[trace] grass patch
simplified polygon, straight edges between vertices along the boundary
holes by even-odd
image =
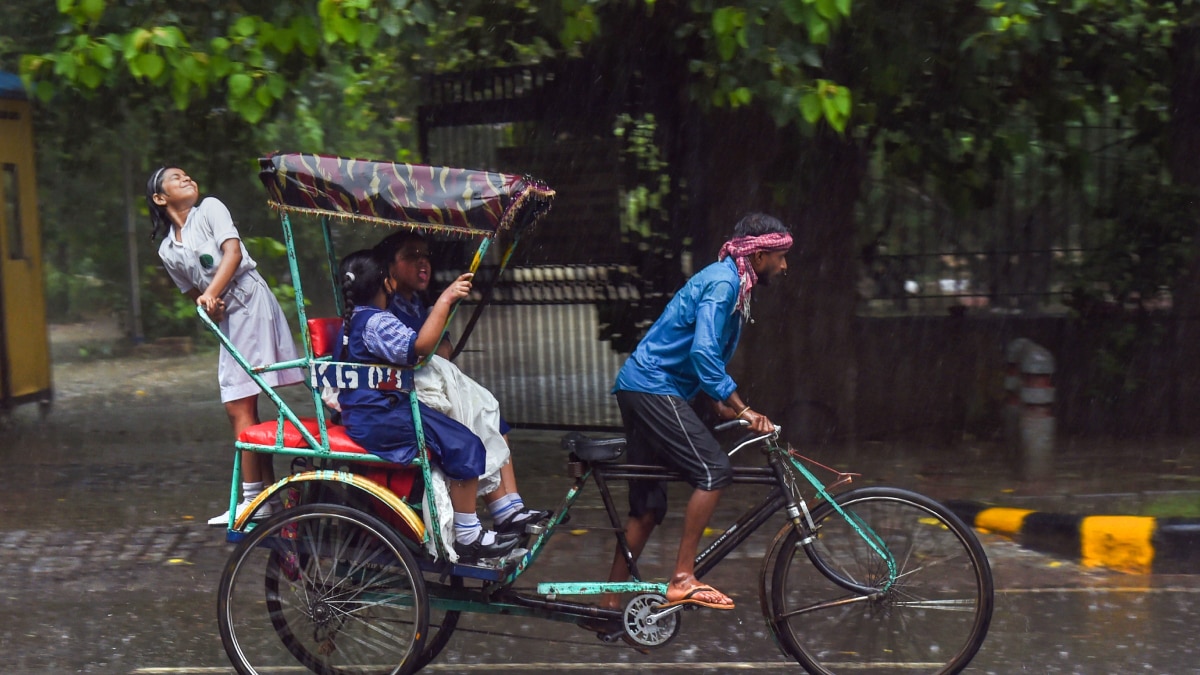
[[[1156,517],[1181,517],[1200,518],[1200,495],[1192,494],[1190,495],[1172,495],[1148,497],[1144,510],[1144,515]]]

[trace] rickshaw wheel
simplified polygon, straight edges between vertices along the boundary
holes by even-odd
[[[322,675],[344,675],[366,671],[402,675],[416,671],[425,648],[429,609],[424,581],[413,555],[397,534],[373,516],[342,505],[311,504],[286,510],[256,527],[238,545],[225,566],[219,587],[218,622],[224,647],[236,670],[244,675],[301,664],[309,670]]]
[[[417,663],[416,670],[423,668],[439,655],[447,645],[456,628],[461,612],[457,610],[447,610],[439,616],[439,610],[431,607],[430,611],[429,630],[424,649]],[[462,589],[464,583],[462,577],[456,576],[450,576],[445,587],[454,590]],[[427,591],[430,595],[437,596],[437,583]]]

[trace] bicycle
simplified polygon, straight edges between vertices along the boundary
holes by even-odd
[[[466,565],[450,561],[432,523],[438,523],[430,467],[423,454],[410,466],[387,465],[349,440],[344,430],[328,421],[319,402],[320,385],[396,388],[416,398],[409,371],[331,361],[328,333],[340,320],[305,320],[298,272],[293,269],[307,353],[300,363],[268,365],[309,367],[316,417],[302,419],[268,387],[259,382],[280,408],[278,420],[254,426],[240,437],[234,448],[294,456],[304,465],[267,489],[228,525],[228,537],[238,542],[222,573],[218,594],[218,623],[224,647],[237,672],[247,675],[300,665],[315,673],[382,672],[403,675],[422,669],[447,647],[463,611],[532,617],[588,626],[598,621],[620,625],[601,637],[646,649],[666,646],[682,629],[681,605],[666,606],[666,583],[643,580],[625,539],[610,483],[630,479],[683,480],[661,466],[622,464],[624,438],[592,439],[574,432],[563,438],[572,483],[551,517],[526,528],[527,545],[501,559]],[[986,637],[995,600],[988,559],[971,529],[944,507],[923,495],[896,488],[866,487],[834,493],[856,475],[837,471],[827,487],[808,466],[822,467],[797,453],[774,432],[741,438],[730,455],[757,447],[766,464],[734,467],[733,484],[764,486],[767,492],[696,557],[696,576],[703,577],[779,512],[787,517],[764,558],[758,584],[761,612],[782,650],[810,673],[854,671],[956,673],[971,661]],[[595,485],[633,578],[627,581],[552,581],[521,590],[514,584],[539,558],[552,536],[562,529],[589,482]],[[318,213],[333,206],[313,203],[314,193],[329,189],[302,172],[323,158],[276,156],[263,160],[265,184],[281,173],[305,186],[298,205],[285,194],[272,195],[280,207]],[[547,201],[552,191],[515,180],[506,183],[516,214],[493,208],[494,217],[530,222],[534,217],[519,212],[531,193]],[[257,508],[279,494],[286,508],[258,524],[251,520]],[[608,609],[583,600],[605,594],[630,596],[621,609]],[[285,240],[291,253],[294,244],[285,210]],[[345,170],[376,171],[357,159]],[[234,486],[239,479],[238,452],[234,452]],[[415,226],[410,213],[399,223]]]

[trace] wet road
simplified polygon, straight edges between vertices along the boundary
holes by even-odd
[[[228,471],[227,423],[216,398],[211,355],[176,359],[108,361],[56,368],[55,378],[60,397],[49,417],[40,420],[36,406],[17,409],[4,423],[0,451],[8,476],[0,500],[0,641],[6,647],[0,670],[5,673],[231,673],[215,627],[216,586],[228,551],[220,530],[204,527],[202,521],[223,509]],[[1200,673],[1194,627],[1200,613],[1200,577],[1135,576],[1092,570],[1021,549],[1003,538],[983,538],[996,578],[997,604],[990,636],[968,673]],[[774,527],[767,527],[705,579],[733,595],[739,606],[731,614],[685,613],[679,638],[647,656],[623,646],[604,645],[574,626],[544,621],[465,616],[449,648],[426,672],[628,672],[651,673],[800,672],[776,649],[760,617],[754,590],[761,558]],[[557,536],[526,582],[602,578],[611,552],[606,534],[587,527],[601,523],[599,510],[589,500],[571,525],[578,533]],[[513,439],[524,496],[532,503],[554,503],[568,485],[551,435],[514,431]],[[666,575],[679,523],[676,511],[652,541],[643,559],[650,576]],[[729,494],[716,518],[730,519],[752,496]]]

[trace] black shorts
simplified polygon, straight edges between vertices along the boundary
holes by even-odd
[[[628,462],[635,464],[661,464],[677,471],[695,488],[708,491],[720,489],[732,482],[732,463],[711,432],[688,403],[680,397],[619,390],[616,395],[625,428]],[[667,511],[667,482],[653,480],[631,480],[629,492],[630,517],[639,517],[648,513],[654,513],[656,523],[661,523]]]

